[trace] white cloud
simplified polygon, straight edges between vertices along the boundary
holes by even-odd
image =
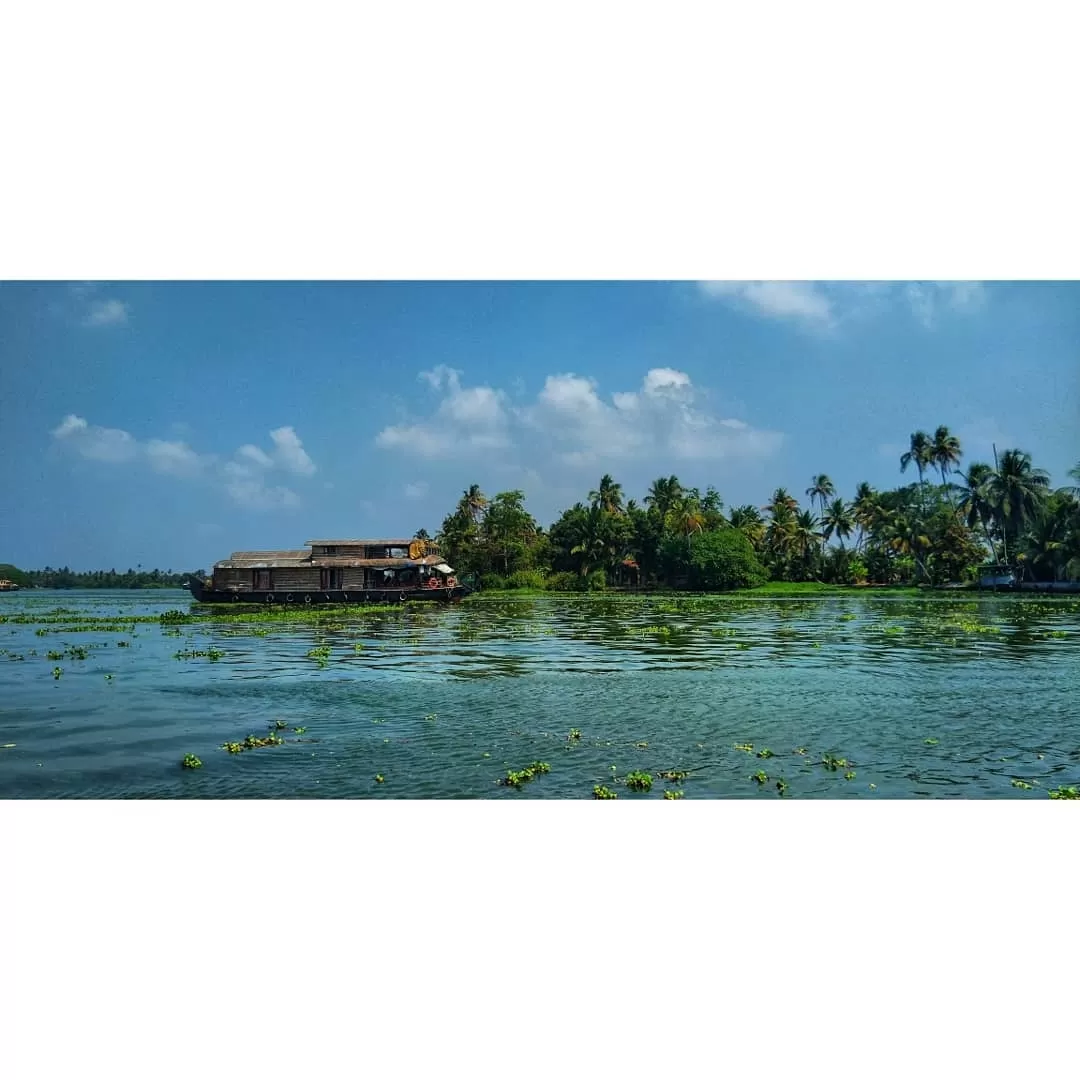
[[[259,448],[250,444],[245,444],[236,451],[236,456],[246,460],[260,467],[269,469],[273,467],[273,462],[272,458]]]
[[[278,464],[287,471],[300,476],[308,476],[314,474],[316,468],[313,461],[303,448],[301,441],[292,426],[284,426],[269,432],[275,447],[273,457]]]
[[[926,329],[933,329],[937,323],[943,309],[947,312],[973,313],[981,308],[985,302],[986,294],[984,286],[978,282],[913,282],[906,284],[904,291],[914,316]]]
[[[71,445],[79,454],[87,459],[113,463],[131,461],[139,455],[139,443],[125,430],[92,426],[83,418],[69,414],[52,433],[54,437]]]
[[[988,298],[984,286],[978,282],[799,282],[766,281],[745,282],[705,281],[698,283],[699,291],[706,297],[719,300],[737,309],[762,317],[793,321],[805,329],[816,331],[834,330],[844,323],[872,318],[904,306],[926,330],[936,328],[943,314],[972,315],[982,308]]]
[[[129,314],[129,305],[116,299],[93,300],[89,305],[87,311],[82,320],[83,325],[87,327],[101,327],[123,325],[127,323]]]
[[[145,453],[153,468],[160,472],[182,477],[194,476],[201,472],[209,459],[197,453],[183,441],[169,441],[151,438],[145,445]]]
[[[510,467],[552,460],[574,467],[593,467],[597,462],[664,457],[685,460],[710,460],[767,457],[778,449],[783,435],[754,429],[744,421],[716,415],[706,407],[705,396],[684,372],[666,367],[648,370],[637,391],[616,391],[605,400],[595,380],[573,373],[549,374],[534,401],[513,407],[504,391],[490,387],[462,387],[461,373],[442,368],[421,375],[442,397],[433,414],[425,420],[389,427],[377,434],[376,445],[424,457],[457,457],[480,449],[497,448],[499,463]]]
[[[199,453],[184,441],[154,438],[141,442],[125,430],[91,426],[84,418],[69,413],[51,433],[56,440],[86,459],[113,464],[141,461],[159,473],[185,479],[210,476],[239,504],[250,509],[290,508],[300,504],[300,496],[290,488],[272,483],[271,477],[275,470],[301,476],[311,476],[317,467],[303,447],[301,439],[290,425],[269,432],[273,448],[270,454],[251,444],[241,445],[230,460],[211,470],[218,460],[215,455]]]
[[[708,296],[722,299],[766,317],[791,318],[819,328],[830,328],[834,323],[833,304],[821,285],[811,282],[794,282],[772,281],[738,282],[709,281],[700,283],[701,290]]]
[[[460,383],[460,371],[440,365],[430,371],[421,372],[420,377],[435,391],[443,395],[435,413],[426,421],[396,425],[385,428],[376,436],[376,445],[382,448],[400,450],[420,457],[437,458],[451,452],[486,452],[510,446],[508,427],[511,412],[505,393],[487,386],[463,388]]]
[[[406,497],[416,499],[422,498],[428,493],[429,487],[428,482],[422,482],[410,483],[405,486],[404,492]]]
[[[261,510],[291,508],[299,505],[300,500],[298,495],[290,489],[282,486],[270,486],[265,482],[265,478],[257,466],[235,461],[224,464],[223,473],[226,490],[235,502],[248,509]]]

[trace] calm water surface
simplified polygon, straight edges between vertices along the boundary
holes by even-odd
[[[157,621],[165,610],[195,611],[186,592],[75,591],[0,593],[0,797],[381,798],[591,798],[594,785],[605,784],[624,798],[661,798],[665,789],[682,790],[687,798],[778,798],[776,780],[784,779],[788,798],[1041,798],[1048,788],[1080,783],[1080,602],[1056,598],[842,596],[811,600],[726,597],[476,598],[460,605],[331,615],[316,622],[276,623],[219,616],[169,627]],[[221,744],[265,734],[278,721],[285,743],[229,754]],[[552,767],[518,790],[498,784],[500,777],[540,759]],[[632,769],[654,774],[652,792],[635,795],[622,782]],[[661,780],[660,771],[678,769],[690,774],[675,784]],[[187,752],[204,761],[201,770],[180,767]],[[822,766],[826,755],[846,761],[834,771]]]

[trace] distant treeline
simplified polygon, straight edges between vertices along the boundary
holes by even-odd
[[[46,567],[42,570],[21,570],[10,564],[0,564],[0,579],[8,579],[24,588],[36,587],[41,588],[132,589],[181,588],[194,576],[204,576],[202,570],[176,572],[172,570],[127,570],[121,573],[114,569],[77,572],[65,567],[57,569]]]

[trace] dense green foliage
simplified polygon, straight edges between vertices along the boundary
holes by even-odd
[[[759,585],[766,581],[907,586],[972,582],[985,563],[1008,565],[1027,581],[1052,581],[1080,579],[1080,486],[1051,489],[1048,474],[1033,466],[1029,455],[1017,449],[1005,450],[993,465],[976,462],[961,469],[962,447],[946,426],[931,434],[915,431],[899,462],[901,474],[913,467],[918,481],[881,492],[862,482],[849,502],[839,495],[827,474],[815,475],[806,491],[809,508],[784,488],[777,488],[763,506],[743,505],[727,511],[716,489],[684,488],[675,475],[654,480],[641,503],[625,498],[621,485],[607,474],[587,499],[565,510],[546,532],[525,509],[523,491],[502,492],[489,499],[476,484],[465,491],[437,534],[447,558],[463,573],[474,575],[484,588],[602,589],[609,586],[662,586],[720,590]],[[1080,485],[1080,463],[1068,474]]]
[[[9,564],[0,564],[0,579],[6,578],[23,587],[58,588],[121,589],[174,588],[182,587],[194,576],[203,576],[203,571],[175,572],[171,569],[163,571],[156,569],[149,571],[129,569],[125,572],[118,572],[114,569],[103,571],[74,572],[66,567],[58,569],[47,567],[43,570],[21,570]]]

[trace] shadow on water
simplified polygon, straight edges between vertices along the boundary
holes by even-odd
[[[1080,780],[1080,724],[1071,701],[1080,678],[1080,602],[981,596],[909,598],[848,595],[810,599],[703,596],[478,597],[459,605],[270,615],[194,608],[180,593],[71,593],[4,597],[0,617],[0,796],[127,797],[589,798],[600,784],[627,798],[662,798],[666,780],[639,794],[624,786],[628,772],[687,772],[677,785],[687,798],[1045,798],[1050,787]],[[277,722],[286,725],[286,742],[232,755],[220,748]],[[497,783],[507,772],[539,760],[552,767],[519,790]],[[203,760],[200,770],[178,767],[185,752]]]

